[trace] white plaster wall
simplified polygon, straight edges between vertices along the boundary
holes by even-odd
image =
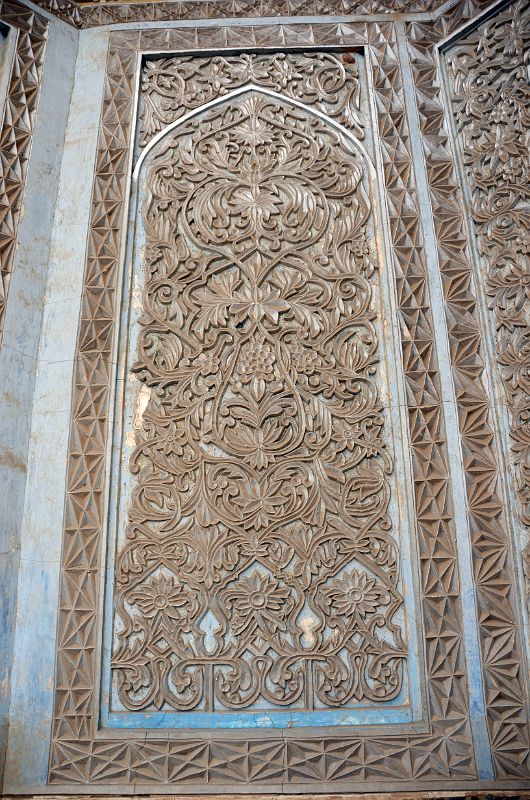
[[[10,696],[12,662],[22,521],[27,470],[31,415],[46,280],[50,251],[50,232],[52,228],[62,150],[70,101],[77,47],[78,32],[59,21],[51,21],[46,49],[31,152],[27,169],[21,219],[18,231],[18,247],[14,261],[6,310],[4,338],[0,352],[0,578],[2,611],[0,626],[0,654],[2,691],[0,753],[5,746]],[[12,29],[0,81],[1,98],[5,96],[18,32]],[[0,778],[4,761],[0,756]]]
[[[79,34],[79,48],[75,62],[77,31],[52,22],[48,47],[49,75],[41,100],[42,113],[52,117],[51,126],[61,103],[70,100],[68,82],[75,76],[62,160],[49,166],[59,176],[57,200],[45,287],[44,299],[31,298],[29,305],[43,306],[40,342],[30,361],[37,364],[27,463],[27,476],[20,547],[20,563],[8,746],[5,775],[5,790],[20,792],[46,783],[52,714],[56,627],[68,436],[71,405],[73,367],[85,257],[93,176],[106,56],[108,33],[102,30],[86,31]],[[54,205],[44,187],[28,187],[32,208],[25,218],[36,227],[21,238],[33,253],[34,239],[50,242],[51,219],[39,238],[37,220]],[[20,281],[26,288],[34,284],[35,258],[28,256],[27,274],[20,274]],[[15,358],[25,364],[18,342]]]

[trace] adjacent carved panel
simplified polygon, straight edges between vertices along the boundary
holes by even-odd
[[[530,742],[526,680],[518,626],[517,585],[514,579],[510,535],[507,523],[494,422],[491,413],[491,391],[485,374],[481,324],[477,312],[472,267],[467,251],[464,214],[444,110],[434,43],[452,30],[444,18],[435,24],[409,26],[412,67],[417,89],[416,99],[427,169],[444,296],[451,362],[458,406],[458,418],[466,479],[469,525],[484,668],[486,699],[492,751],[496,774],[503,777],[528,776],[530,768]],[[459,85],[462,90],[457,100],[460,123],[468,133],[469,161],[475,188],[474,212],[485,235],[498,243],[490,274],[500,289],[501,276],[510,277],[510,243],[525,235],[525,225],[507,224],[512,201],[519,208],[518,192],[529,191],[522,173],[529,161],[522,160],[519,145],[523,132],[517,124],[511,133],[509,107],[517,117],[518,100],[522,98],[522,70],[514,66],[520,47],[516,32],[524,30],[521,17],[510,10],[498,30],[496,21],[487,26],[488,35],[473,33],[451,58],[460,66]],[[510,170],[509,149],[503,150],[505,140],[517,149],[518,162],[513,188],[503,183],[503,169]],[[515,69],[518,80],[504,82],[502,64],[508,74]],[[501,107],[501,88],[495,88],[498,80],[504,87],[508,105]],[[518,270],[510,288],[517,294]],[[498,116],[503,119],[500,128],[494,123]]]
[[[2,2],[0,6],[0,16],[5,23],[18,29],[16,48],[3,111],[0,139],[0,159],[2,178],[0,189],[0,346],[3,338],[6,308],[16,246],[26,177],[41,80],[47,33],[47,22],[18,2]]]
[[[122,704],[131,709],[172,707],[180,710],[261,707],[332,707],[392,700],[401,692],[406,647],[396,615],[404,602],[398,588],[398,556],[388,513],[392,460],[382,435],[384,420],[377,382],[378,345],[371,282],[374,270],[365,232],[371,206],[363,186],[364,163],[354,146],[315,115],[254,92],[190,121],[158,146],[147,173],[145,284],[136,370],[149,395],[138,446],[130,464],[136,477],[126,541],[118,560],[115,605],[120,621],[114,662]],[[291,56],[287,65],[294,71],[308,69],[310,58]],[[313,69],[318,75],[326,59],[315,55]],[[250,58],[242,57],[240,64],[245,71]]]
[[[448,57],[455,112],[464,162],[472,191],[472,208],[479,249],[487,270],[487,287],[497,331],[497,354],[511,419],[513,443],[512,451],[516,472],[516,488],[520,503],[520,514],[524,525],[530,525],[530,390],[528,379],[530,368],[530,211],[528,200],[530,180],[530,88],[528,84],[528,48],[530,40],[530,9],[526,2],[518,2],[483,26],[449,52]]]

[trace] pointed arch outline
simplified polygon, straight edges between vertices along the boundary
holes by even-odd
[[[375,167],[365,147],[353,133],[326,114],[308,104],[286,96],[265,87],[261,87],[253,83],[249,83],[201,105],[170,123],[155,135],[140,154],[133,169],[132,177],[133,187],[137,184],[143,166],[152,150],[168,135],[181,126],[208,111],[224,104],[229,104],[232,100],[254,92],[265,96],[284,104],[306,112],[319,119],[325,124],[344,137],[352,144],[361,156],[368,167],[371,182],[375,180],[376,174]]]

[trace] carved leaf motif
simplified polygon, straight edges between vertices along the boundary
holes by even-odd
[[[403,602],[398,586],[397,555],[388,513],[392,459],[387,449],[377,383],[378,351],[370,279],[374,274],[366,243],[370,206],[363,184],[363,163],[352,146],[317,117],[252,91],[183,125],[157,146],[147,169],[145,284],[136,370],[140,381],[151,387],[141,438],[130,464],[136,477],[125,544],[119,555],[115,601],[119,624],[114,668],[120,700],[126,708],[245,709],[259,702],[274,708],[296,705],[311,684],[316,708],[334,707],[363,700],[388,701],[400,694],[406,650],[397,615]],[[173,324],[178,306],[180,326]]]

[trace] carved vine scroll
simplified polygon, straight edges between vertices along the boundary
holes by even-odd
[[[158,145],[147,171],[145,282],[136,372],[149,397],[131,469],[136,477],[125,544],[119,554],[115,603],[121,623],[113,662],[121,702],[126,708],[245,709],[252,706],[318,708],[345,706],[357,701],[387,701],[400,695],[407,652],[398,615],[403,602],[398,586],[398,556],[388,513],[391,460],[382,432],[384,419],[378,388],[378,345],[371,281],[375,271],[365,235],[371,205],[363,187],[364,161],[352,144],[313,114],[253,91],[184,125]]]
[[[165,126],[180,118],[187,112],[240,87],[250,84],[264,87],[314,107],[354,132],[358,138],[363,138],[364,126],[360,114],[360,86],[356,59],[352,54],[313,53],[309,55],[282,53],[267,55],[244,53],[236,56],[216,56],[211,58],[177,57],[147,61],[142,76],[140,144],[144,145]]]

